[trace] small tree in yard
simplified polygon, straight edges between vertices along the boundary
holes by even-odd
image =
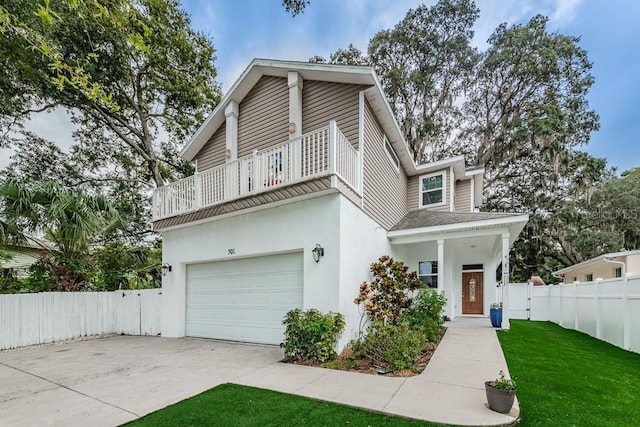
[[[403,262],[396,261],[391,257],[386,255],[379,258],[378,262],[372,263],[370,269],[373,275],[372,283],[363,282],[360,286],[359,293],[353,303],[363,304],[366,312],[371,320],[394,324],[398,324],[401,315],[408,311],[412,304],[410,293],[424,287],[415,271],[409,273],[408,268]]]

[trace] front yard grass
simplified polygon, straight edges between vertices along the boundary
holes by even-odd
[[[568,330],[549,322],[532,322],[512,319],[510,332],[499,332],[498,336],[508,363],[511,376],[517,380],[517,397],[519,401],[522,421],[518,426],[635,426],[640,418],[640,354],[629,352],[576,331]]]
[[[125,425],[138,427],[147,426],[226,426],[234,427],[299,426],[341,426],[427,427],[436,425],[423,422],[395,417],[292,395],[266,390],[231,384],[223,384],[198,395],[172,405],[131,422]]]

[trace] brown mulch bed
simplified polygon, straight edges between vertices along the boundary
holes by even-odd
[[[357,359],[353,357],[351,346],[347,346],[337,358],[332,360],[320,363],[309,361],[304,361],[285,359],[282,362],[308,366],[312,366],[374,375],[383,375],[393,377],[410,377],[418,375],[424,371],[436,349],[444,334],[444,330],[437,342],[433,343],[419,358],[413,370],[407,369],[389,372],[383,371],[381,366],[375,364],[372,360],[363,358]]]

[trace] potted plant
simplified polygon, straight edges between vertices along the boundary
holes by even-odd
[[[500,370],[500,378],[493,381],[486,381],[485,384],[486,395],[489,406],[494,411],[502,413],[508,413],[511,409],[513,405],[516,392],[516,384],[514,380],[506,378],[504,372]]]
[[[490,307],[490,318],[492,326],[496,328],[501,326],[502,322],[502,303],[492,303]]]

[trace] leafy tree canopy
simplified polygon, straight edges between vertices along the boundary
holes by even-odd
[[[0,85],[0,122],[6,126],[22,122],[31,113],[59,106],[68,109],[79,128],[76,138],[81,139],[85,148],[107,156],[116,153],[126,153],[126,159],[146,171],[141,179],[155,186],[163,185],[185,166],[175,163],[177,148],[219,101],[219,88],[215,81],[214,50],[211,41],[204,35],[191,29],[189,17],[179,7],[176,0],[68,0],[35,2],[27,0],[7,0],[0,8],[0,60],[7,76]],[[110,157],[111,164],[122,162],[122,158]]]

